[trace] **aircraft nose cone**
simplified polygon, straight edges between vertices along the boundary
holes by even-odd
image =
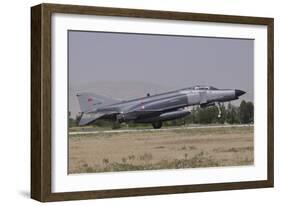
[[[238,97],[246,93],[245,91],[235,89],[235,96]]]

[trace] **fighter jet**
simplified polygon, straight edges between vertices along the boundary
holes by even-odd
[[[210,86],[195,86],[168,92],[154,95],[147,94],[146,96],[140,98],[124,101],[119,100],[97,94],[89,93],[79,93],[77,96],[80,106],[81,112],[81,118],[79,122],[79,126],[92,124],[99,119],[104,119],[114,121],[118,123],[126,122],[141,123],[152,123],[153,128],[157,129],[161,128],[164,121],[172,120],[184,117],[190,114],[190,110],[186,109],[190,106],[198,105],[201,107],[218,106],[219,112],[218,116],[220,117],[221,113],[220,106],[221,103],[235,100],[245,93],[244,91],[236,89],[220,89]]]

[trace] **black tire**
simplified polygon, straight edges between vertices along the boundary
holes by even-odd
[[[121,127],[121,123],[117,122],[113,122],[112,124],[112,128],[113,130],[116,129],[120,129]]]
[[[152,125],[154,129],[160,129],[162,126],[162,122],[160,121],[156,122],[153,122]]]

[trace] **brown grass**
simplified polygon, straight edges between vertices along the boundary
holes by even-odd
[[[254,163],[253,142],[253,127],[237,128],[218,128],[196,129],[189,130],[187,129],[166,131],[148,132],[104,133],[84,135],[78,135],[70,136],[69,141],[69,173],[85,173],[115,171],[142,170],[184,168],[229,166],[250,165]]]

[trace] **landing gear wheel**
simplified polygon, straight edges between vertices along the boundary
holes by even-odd
[[[152,123],[153,128],[156,129],[160,129],[162,127],[162,123],[163,122],[160,121]]]

